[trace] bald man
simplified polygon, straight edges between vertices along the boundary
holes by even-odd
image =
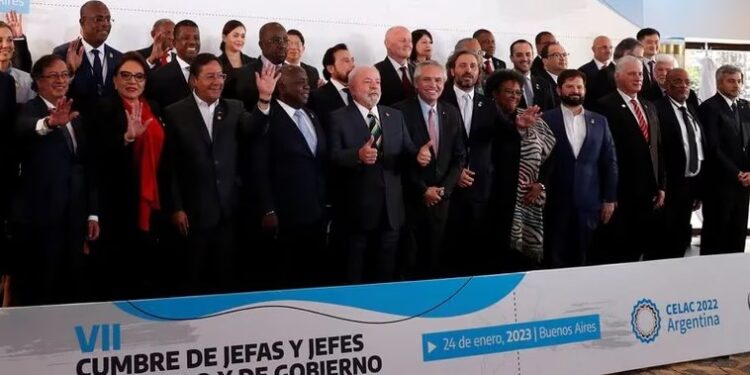
[[[259,31],[259,46],[261,51],[261,55],[257,60],[253,61],[239,69],[233,78],[230,79],[225,87],[223,96],[234,98],[241,100],[249,111],[252,111],[258,103],[259,97],[255,83],[256,75],[260,73],[265,66],[273,65],[280,69],[286,60],[288,45],[288,37],[287,32],[283,25],[276,22],[271,22],[263,25]]]
[[[609,37],[602,35],[595,37],[592,45],[593,59],[577,69],[586,75],[586,82],[592,82],[600,70],[601,70],[607,67],[612,63],[611,60],[613,52],[613,46]]]
[[[413,81],[414,66],[408,63],[408,59],[411,53],[412,47],[411,35],[409,30],[402,26],[393,26],[386,32],[385,41],[385,45],[387,52],[387,57],[382,61],[376,64],[375,67],[379,72],[381,81],[382,95],[380,99],[380,104],[389,106],[406,99],[415,96]]]

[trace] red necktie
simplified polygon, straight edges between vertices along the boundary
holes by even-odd
[[[650,142],[649,129],[648,124],[644,115],[639,106],[637,101],[635,99],[631,99],[631,105],[633,106],[636,117],[641,131],[646,141],[646,142]]]
[[[409,80],[407,68],[403,66],[399,68],[402,74],[401,79],[402,89],[406,98],[412,96],[413,92],[413,87],[410,80]]]

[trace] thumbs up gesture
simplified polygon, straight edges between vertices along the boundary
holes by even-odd
[[[432,155],[430,150],[433,146],[433,141],[431,140],[423,145],[419,150],[417,157],[417,161],[420,166],[424,167],[428,165],[432,159]]]
[[[374,137],[370,136],[368,140],[358,151],[359,160],[363,163],[369,165],[375,164],[377,157],[377,150],[374,146]]]

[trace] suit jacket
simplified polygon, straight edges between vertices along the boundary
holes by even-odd
[[[344,194],[342,198],[344,222],[358,230],[374,230],[381,224],[379,215],[373,214],[384,209],[390,229],[398,229],[403,225],[405,213],[402,185],[402,179],[416,163],[416,148],[412,142],[401,111],[385,106],[378,106],[383,140],[383,149],[375,165],[363,165],[359,160],[358,151],[368,140],[371,136],[369,128],[356,105],[351,105],[332,112],[330,133],[328,137],[332,164],[341,169],[340,180]]]
[[[187,97],[191,96],[192,91],[187,81],[185,80],[184,75],[177,59],[173,59],[171,62],[157,69],[150,71],[146,88],[146,97],[157,102],[161,108],[165,108],[170,105]]]
[[[381,83],[382,93],[379,104],[389,106],[404,100],[407,99],[402,88],[402,76],[400,71],[396,71],[387,56],[384,60],[375,64],[375,68],[379,71],[381,78]],[[408,71],[410,80],[413,84],[414,65],[408,64]]]
[[[475,92],[473,98],[473,105],[472,120],[470,126],[470,133],[466,134],[465,127],[461,133],[464,138],[464,142],[466,150],[466,164],[468,168],[475,172],[474,183],[469,188],[457,188],[454,194],[467,194],[474,203],[486,203],[490,196],[493,170],[492,155],[492,145],[501,121],[493,100]],[[441,100],[460,109],[453,87],[444,89]]]
[[[644,98],[654,103],[667,96],[665,91],[658,83],[654,83],[647,92],[643,94]],[[699,101],[696,94],[694,90],[690,89],[688,98],[687,98],[686,102],[690,107],[694,107],[696,110],[699,105]]]
[[[88,58],[84,55],[79,69],[75,72],[74,77],[70,85],[67,96],[74,99],[77,108],[84,112],[92,112],[99,98],[112,96],[115,92],[112,78],[113,78],[115,67],[122,57],[122,53],[106,44],[103,44],[104,49],[103,53],[105,57],[104,61],[107,65],[107,73],[104,79],[104,86],[98,89],[93,74],[93,68]],[[55,48],[53,53],[62,58],[65,62],[69,42]]]
[[[300,62],[300,66],[304,69],[307,75],[310,88],[314,89],[318,87],[318,82],[320,78],[319,74],[316,68],[307,64]]]
[[[554,98],[552,93],[552,89],[547,81],[544,80],[532,72],[531,79],[532,87],[534,94],[534,103],[532,104],[539,106],[542,111],[548,110],[554,108]],[[525,101],[525,97],[522,97],[518,107],[522,108],[526,108],[528,107]],[[521,87],[522,91],[523,87]]]
[[[675,186],[682,186],[685,182],[685,174],[688,164],[683,141],[683,133],[669,97],[665,96],[654,102],[658,114],[665,157],[665,170],[667,181],[669,181],[670,191]],[[703,148],[704,154],[704,159],[699,177],[706,168],[705,156],[708,151],[706,145],[706,137],[703,131],[703,127],[699,120],[697,109],[692,103],[686,102],[687,109],[690,116],[696,121],[701,137],[701,143],[697,145]]]
[[[32,58],[28,47],[28,43],[25,34],[22,38],[16,39],[15,38],[13,42],[15,51],[13,57],[12,62],[12,66],[16,68],[24,71],[30,74],[32,66]]]
[[[306,140],[294,121],[275,100],[271,103],[270,124],[268,132],[257,140],[253,152],[253,165],[259,197],[259,207],[261,215],[275,210],[281,228],[312,224],[323,220],[326,201],[326,165],[328,158],[326,137],[318,117],[307,108],[302,108],[312,122],[317,138],[315,153],[311,151]]]
[[[648,65],[646,61],[642,62],[643,68],[643,80],[641,92],[648,100],[647,93],[651,92],[654,88],[655,85],[658,90],[658,83],[654,79],[651,72],[649,70]],[[655,70],[655,63],[654,68]]]
[[[660,126],[654,106],[649,102],[638,97],[640,104],[649,125],[651,141],[647,143],[629,106],[620,95],[618,90],[600,99],[599,103],[608,121],[617,152],[619,185],[618,192],[618,202],[625,204],[650,202],[653,197],[657,195],[657,190],[666,190],[666,183]]]
[[[742,133],[738,128],[734,119],[734,115],[723,97],[718,93],[702,103],[698,110],[699,117],[704,129],[708,143],[708,151],[705,166],[707,181],[711,181],[710,186],[716,188],[721,187],[740,186],[737,176],[739,172],[750,171],[750,153],[747,146],[750,135],[750,106],[746,100],[738,98],[738,109],[742,123]]]
[[[261,73],[263,66],[263,61],[259,58],[238,69],[235,73],[233,79],[229,79],[224,89],[224,96],[241,100],[248,111],[252,111],[256,107],[259,97],[259,95],[256,84],[255,73]]]
[[[331,112],[339,108],[346,106],[346,104],[333,83],[329,80],[326,84],[317,89],[311,90],[308,103],[308,107],[314,111],[321,119],[322,125],[327,128],[328,119]]]
[[[495,71],[503,69],[506,69],[506,64],[504,61],[493,56],[491,58],[494,70]]]
[[[10,194],[14,177],[17,172],[13,162],[15,154],[12,150],[13,125],[15,121],[17,109],[15,91],[15,82],[12,76],[6,73],[0,72],[0,125],[0,157],[0,177],[3,181],[0,185],[0,197],[2,197],[2,201],[0,201],[0,218],[5,218],[7,213],[7,205],[10,200]]]
[[[224,73],[228,75],[227,80],[233,79],[241,68],[234,68],[230,62],[226,54],[222,53],[218,57],[221,63]],[[245,66],[256,60],[255,59],[241,52],[241,62],[243,68]]]
[[[598,67],[594,59],[592,59],[592,60],[585,64],[579,67],[578,70],[585,74],[587,83],[592,81],[599,71]]]
[[[559,107],[561,102],[559,95],[557,92],[557,82],[545,69],[539,77],[546,82],[549,87],[550,91],[552,95],[552,99],[553,107],[549,109],[551,109],[555,107]]]
[[[438,102],[436,108],[439,144],[437,158],[434,154],[431,161],[426,167],[418,167],[414,169],[410,179],[413,185],[411,201],[422,206],[422,197],[429,186],[444,187],[444,199],[450,199],[465,162],[465,148],[464,143],[465,133],[461,116],[456,107],[442,102]],[[413,144],[419,147],[429,142],[430,138],[419,99],[416,97],[399,103],[394,107],[402,112]]]
[[[213,118],[213,136],[211,137],[203,120],[194,97],[191,95],[171,105],[164,110],[166,135],[164,153],[164,162],[167,173],[169,192],[163,201],[163,206],[166,213],[171,214],[178,211],[185,211],[192,227],[209,228],[218,225],[221,220],[233,220],[239,204],[239,196],[242,185],[241,172],[248,167],[241,162],[241,148],[248,144],[251,136],[266,133],[268,126],[268,117],[257,109],[252,113],[246,112],[239,101],[228,99],[220,99]]]
[[[11,210],[11,218],[16,222],[41,226],[50,225],[58,227],[70,225],[84,229],[89,214],[97,214],[95,186],[87,177],[84,165],[88,150],[84,128],[79,118],[72,121],[77,147],[74,152],[73,142],[67,127],[61,126],[42,136],[35,131],[37,122],[48,115],[49,111],[41,97],[36,97],[22,106],[20,113],[15,125],[15,138],[18,143],[21,171]],[[82,238],[85,232],[81,231],[78,235]]]
[[[598,70],[595,74],[586,84],[586,96],[584,102],[584,107],[598,113],[602,113],[602,110],[599,106],[599,99],[617,90],[614,77],[615,69],[615,65],[611,63],[604,69]]]
[[[543,72],[545,71],[544,64],[542,59],[541,56],[537,55],[532,62],[531,68],[530,69],[533,75],[534,74],[539,75]]]
[[[615,202],[617,198],[617,184],[618,180],[617,159],[614,143],[607,120],[604,116],[585,110],[586,137],[577,157],[575,155],[567,136],[562,109],[558,108],[544,113],[542,117],[552,130],[557,141],[550,157],[552,165],[548,182],[546,212],[550,214],[549,220],[553,222],[568,220],[570,211],[575,210],[582,213],[599,213],[603,202]]]

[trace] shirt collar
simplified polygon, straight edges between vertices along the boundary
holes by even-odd
[[[556,84],[558,77],[559,76],[553,73],[548,70],[545,69],[545,71],[549,74],[552,79],[553,77],[553,79]]]
[[[629,104],[631,100],[636,99],[634,100],[638,100],[637,95],[637,94],[633,97],[632,97],[628,95],[618,88],[617,91],[621,96],[625,102]]]
[[[357,102],[355,100],[354,102],[357,108],[366,120],[368,115],[371,111],[379,121],[381,119],[380,118],[377,105],[375,106],[370,110],[369,110]]]
[[[296,109],[287,104],[279,99],[275,99],[282,108],[289,116],[290,118],[294,119],[294,115],[298,109]]]
[[[686,104],[686,102],[680,103],[670,96],[667,95],[668,98],[672,105],[678,108],[681,107],[687,107]]]
[[[720,92],[718,92],[724,99],[729,107],[733,106],[731,105],[737,102],[737,99],[733,100],[729,98]]]
[[[263,64],[263,66],[270,65],[272,65],[278,67],[282,66],[284,64],[275,64],[263,55],[261,53],[261,60]]]
[[[435,111],[437,111],[436,106],[437,108],[437,101],[434,105],[430,105],[424,101],[421,97],[417,97],[423,114],[427,115],[430,110],[431,109],[435,109]]]
[[[331,78],[330,81],[332,84],[337,90],[337,91],[341,91],[346,88],[348,87],[343,84],[335,79]]]
[[[609,60],[608,60],[604,62],[599,61],[595,59],[594,60],[594,61],[598,69],[600,69],[605,66],[608,66],[609,64]]]
[[[51,109],[55,107],[55,105],[40,95],[39,97],[41,98],[47,107],[47,109]]]
[[[470,99],[473,101],[475,91],[473,86],[469,91],[465,91],[454,84],[453,89],[456,95],[457,100],[460,102],[465,94],[468,94]]]
[[[401,65],[395,60],[389,56],[387,56],[388,59],[391,63],[396,71],[400,74],[401,74],[400,68],[402,67],[406,67],[407,69],[407,74],[408,72],[408,60],[405,61],[404,65]]]
[[[285,60],[284,64],[288,65],[299,66],[301,67],[301,61],[299,61],[299,62],[295,64],[296,63],[292,63],[286,60]],[[270,61],[269,62],[270,64]]]
[[[214,102],[209,104],[203,100],[193,91],[193,95],[199,108],[202,107],[206,107],[210,110],[214,110],[218,104],[219,103],[219,99],[218,99]]]
[[[579,114],[575,114],[572,110],[564,105],[561,105],[561,109],[563,113],[564,116],[569,116],[570,118],[574,118],[578,116],[583,116],[585,112],[585,111],[583,108]]]
[[[86,39],[81,38],[81,42],[83,46],[86,53],[91,53],[92,50],[95,49],[99,50],[101,52],[100,56],[104,56],[104,51],[105,43],[103,43],[99,46],[95,47],[84,40]]]
[[[177,55],[175,55],[175,58],[179,65],[182,71],[183,71],[190,67],[190,64],[185,61]]]

